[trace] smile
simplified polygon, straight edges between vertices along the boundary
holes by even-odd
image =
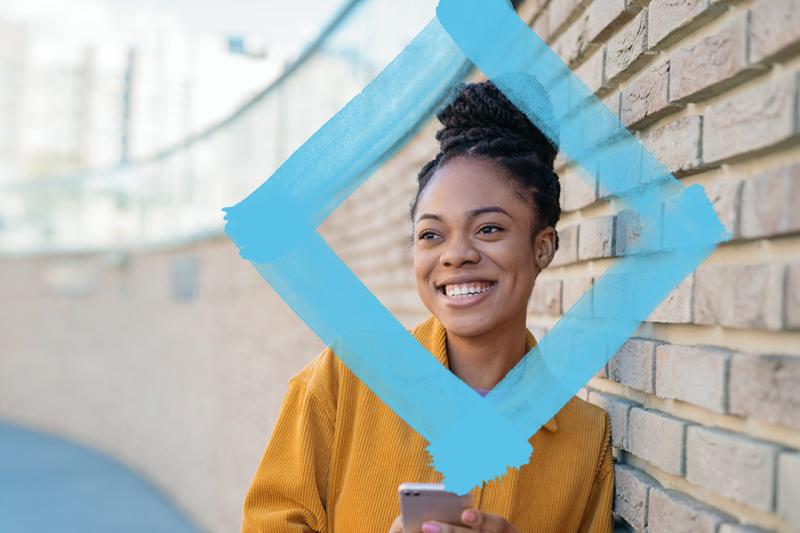
[[[460,284],[448,284],[440,287],[439,291],[446,300],[446,303],[451,306],[458,307],[470,306],[484,300],[492,292],[497,283],[493,281],[482,281],[480,282],[472,282]]]

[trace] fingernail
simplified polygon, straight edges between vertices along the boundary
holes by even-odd
[[[470,510],[466,510],[463,514],[463,518],[462,516],[463,521],[468,523],[472,523],[477,521],[477,515],[474,511]]]
[[[425,522],[427,523],[423,523],[422,528],[423,533],[440,533],[441,529],[439,525]]]

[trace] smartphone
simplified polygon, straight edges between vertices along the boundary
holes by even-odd
[[[421,533],[422,524],[426,521],[433,520],[459,525],[463,524],[460,518],[462,511],[472,506],[472,499],[470,494],[460,496],[454,493],[446,491],[443,484],[417,483],[404,483],[399,486],[398,491],[404,533]]]

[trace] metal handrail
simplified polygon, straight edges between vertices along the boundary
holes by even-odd
[[[318,35],[306,45],[294,61],[274,80],[258,93],[242,104],[229,115],[206,127],[203,131],[189,135],[184,139],[151,155],[98,168],[87,168],[65,174],[56,174],[8,183],[0,183],[0,191],[61,187],[92,178],[96,175],[105,176],[119,168],[127,168],[165,158],[177,151],[182,150],[235,122],[249,110],[281,85],[312,57],[315,53],[342,24],[350,14],[363,0],[348,0],[325,25]]]

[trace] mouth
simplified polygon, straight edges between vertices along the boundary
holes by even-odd
[[[453,307],[464,307],[476,304],[487,298],[494,290],[497,284],[497,281],[482,280],[456,284],[447,284],[437,287],[438,291],[445,300],[446,304]]]

